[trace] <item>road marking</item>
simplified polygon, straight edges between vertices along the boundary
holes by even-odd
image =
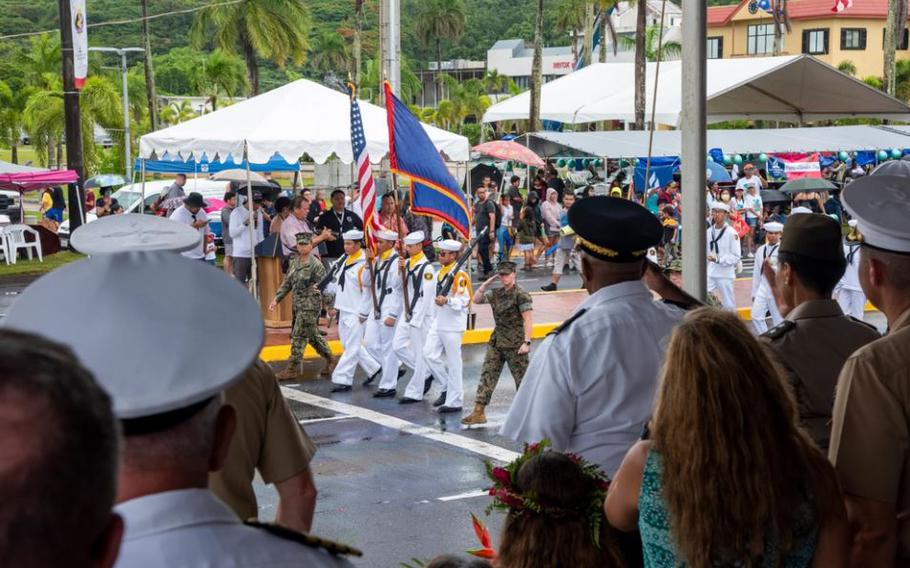
[[[350,419],[356,418],[357,417],[346,415],[341,415],[337,416],[325,417],[319,418],[307,419],[303,419],[297,420],[301,424],[312,424],[316,423],[334,421]]]
[[[481,490],[476,490],[459,494],[441,497],[438,497],[436,500],[445,502],[479,497],[484,496],[488,496],[489,494],[488,490],[480,489]]]
[[[358,406],[332,400],[308,393],[288,388],[282,386],[282,391],[285,397],[289,399],[365,420],[392,429],[440,442],[502,462],[509,462],[519,457],[519,453],[491,444],[449,432],[440,431],[433,428],[418,425],[402,419]]]

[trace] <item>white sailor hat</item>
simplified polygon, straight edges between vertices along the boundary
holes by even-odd
[[[188,225],[153,215],[125,214],[106,216],[77,228],[71,235],[72,246],[78,251],[89,255],[108,254],[127,251],[166,251],[181,252],[193,249],[199,244],[200,237],[199,232]]]
[[[36,333],[69,346],[112,398],[115,415],[123,421],[125,434],[164,429],[193,414],[203,403],[232,384],[255,361],[263,341],[264,329],[259,307],[244,287],[221,271],[204,263],[161,250],[99,255],[68,264],[35,281],[23,291],[2,321],[3,326]],[[85,302],[85,290],[103,291],[101,302]],[[132,430],[129,425],[140,423],[146,425]]]
[[[764,224],[764,228],[767,233],[781,233],[783,230],[783,224],[776,222],[769,222]]]
[[[798,206],[793,208],[792,208],[790,212],[791,215],[798,214],[813,214],[812,210],[807,207],[802,206]]]
[[[844,191],[841,197],[844,206],[858,222],[858,229],[861,233],[865,244],[888,251],[903,253],[910,253],[910,181],[905,177],[878,175],[855,180]]]
[[[375,238],[387,241],[398,241],[398,233],[387,229],[382,229],[375,232],[374,235]]]
[[[848,220],[848,226],[852,229],[857,227],[858,225],[858,221],[855,219],[852,219]]]
[[[721,201],[714,201],[710,203],[710,208],[713,210],[720,210],[725,212],[729,212],[729,206]]]
[[[353,229],[346,231],[341,235],[343,240],[357,241],[361,241],[364,236],[364,232],[360,230]]]
[[[452,252],[457,252],[461,251],[462,247],[462,243],[459,241],[451,239],[447,239],[441,241],[439,245],[439,249],[443,251]]]
[[[405,245],[412,245],[421,244],[425,240],[425,236],[423,231],[417,231],[410,233],[405,237],[403,241]]]

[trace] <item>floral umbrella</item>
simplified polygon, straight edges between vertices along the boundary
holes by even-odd
[[[545,166],[544,160],[530,149],[514,141],[506,141],[500,140],[477,145],[472,148],[474,152],[495,158],[513,161],[535,167],[541,168]]]

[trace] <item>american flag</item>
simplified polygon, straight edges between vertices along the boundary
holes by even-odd
[[[363,218],[364,231],[370,251],[375,252],[375,243],[374,232],[380,229],[375,211],[376,197],[375,185],[373,180],[371,164],[366,147],[362,118],[357,100],[352,91],[351,98],[351,140],[354,160],[356,164],[358,175],[358,185],[360,192],[360,201]]]
[[[853,4],[853,0],[836,0],[834,5],[831,10],[832,12],[837,13],[841,12],[849,8],[852,8]]]

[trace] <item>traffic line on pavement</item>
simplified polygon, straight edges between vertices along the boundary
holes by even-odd
[[[476,490],[449,496],[439,497],[436,499],[439,501],[445,502],[466,499],[480,497],[489,495],[489,491],[484,489]]]
[[[394,430],[440,442],[464,450],[469,451],[487,458],[501,462],[509,462],[519,457],[519,453],[485,442],[449,432],[445,432],[417,424],[389,415],[354,405],[340,402],[282,386],[282,392],[286,398],[314,406],[365,420]]]
[[[354,416],[346,415],[337,415],[339,416],[324,417],[320,418],[306,419],[301,419],[297,422],[303,425],[342,420],[351,419],[355,418]]]

